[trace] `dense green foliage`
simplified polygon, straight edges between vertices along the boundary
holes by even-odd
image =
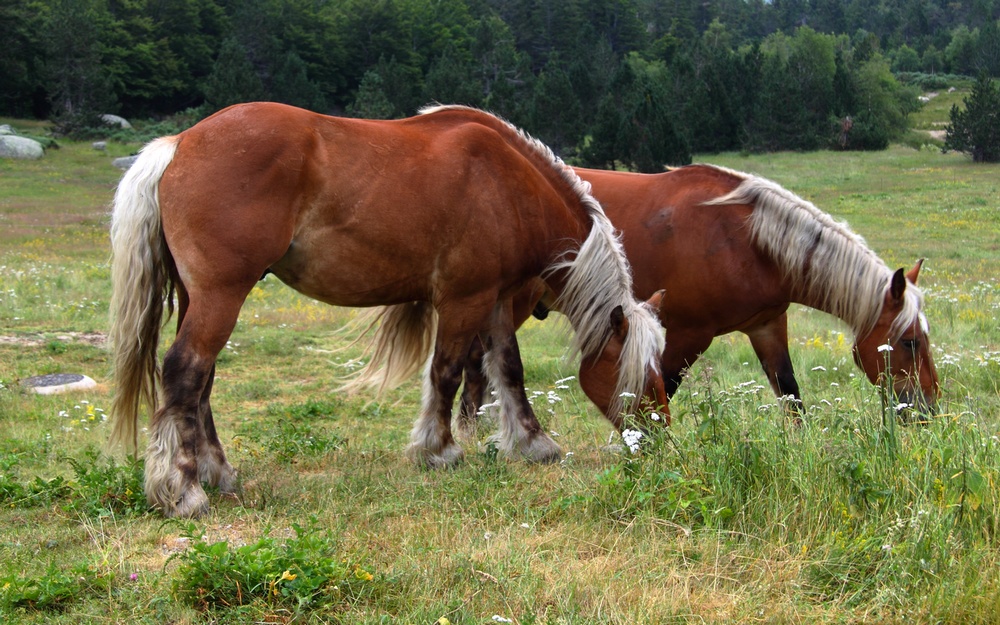
[[[595,166],[617,161],[645,171],[689,160],[691,152],[819,148],[880,149],[899,136],[916,101],[914,90],[902,87],[893,72],[1000,75],[1000,2],[993,0],[854,0],[845,3],[826,0],[719,0],[709,3],[687,0],[365,0],[0,0],[0,20],[7,44],[0,51],[0,115],[55,119],[65,133],[95,125],[98,113],[119,113],[131,118],[159,118],[187,111],[194,120],[235,102],[268,98],[326,113],[382,118],[408,116],[429,102],[462,103],[491,109],[541,138],[562,154]]]

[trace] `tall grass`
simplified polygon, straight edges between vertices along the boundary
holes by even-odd
[[[746,338],[720,337],[693,368],[671,406],[675,424],[646,434],[633,454],[579,391],[558,323],[530,321],[519,334],[530,393],[539,417],[567,453],[560,465],[536,466],[503,460],[486,442],[489,426],[467,444],[467,462],[452,470],[429,472],[413,467],[402,452],[421,397],[417,379],[380,399],[331,392],[360,355],[341,328],[355,312],[312,303],[269,277],[251,293],[218,368],[212,403],[221,436],[242,481],[236,497],[211,493],[212,513],[197,522],[168,522],[146,509],[140,493],[141,463],[103,451],[109,428],[104,416],[111,399],[108,356],[101,341],[109,297],[105,211],[118,172],[88,145],[69,143],[33,165],[0,160],[0,557],[0,621],[7,623],[245,623],[252,622],[455,623],[843,623],[880,622],[993,623],[1000,610],[999,502],[1000,452],[1000,261],[999,170],[950,155],[897,148],[874,154],[717,155],[704,160],[769,176],[852,225],[891,266],[907,266],[926,256],[921,278],[944,395],[939,416],[926,426],[902,426],[885,410],[879,393],[852,363],[849,329],[825,314],[799,307],[790,310],[792,357],[805,399],[804,425],[798,428],[771,393]],[[18,383],[31,375],[64,371],[87,373],[99,388],[67,395],[35,396]]]

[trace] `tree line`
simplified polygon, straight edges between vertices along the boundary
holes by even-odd
[[[6,34],[0,57],[0,115],[50,118],[66,133],[89,126],[98,113],[117,113],[134,118],[195,120],[240,100],[275,100],[331,114],[376,118],[407,117],[429,102],[460,103],[489,109],[530,131],[565,156],[591,165],[622,164],[644,171],[689,161],[691,152],[820,148],[881,149],[905,129],[907,115],[917,106],[917,86],[933,86],[943,73],[1000,76],[1000,0],[0,0],[0,31]]]

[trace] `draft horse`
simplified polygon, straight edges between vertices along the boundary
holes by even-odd
[[[543,276],[565,295],[579,351],[596,359],[609,340],[618,317],[628,322],[622,359],[614,365],[621,390],[640,393],[657,371],[663,340],[654,312],[633,297],[629,268],[616,232],[585,184],[544,145],[495,116],[464,107],[439,107],[406,120],[380,121],[334,118],[275,103],[251,103],[227,108],[182,133],[150,142],[116,190],[111,226],[113,298],[111,331],[116,389],[112,440],[138,447],[137,419],[144,406],[152,412],[145,466],[145,495],[168,516],[198,516],[209,507],[202,481],[231,493],[236,477],[216,433],[210,402],[216,359],[233,330],[245,298],[266,271],[302,293],[332,305],[363,307],[403,304],[435,311],[433,354],[426,368],[422,407],[412,431],[408,453],[419,463],[437,467],[459,461],[464,453],[451,436],[451,409],[474,336],[483,338],[491,377],[502,389],[505,447],[537,462],[558,459],[560,448],[543,432],[526,398],[512,312],[512,298],[532,277]],[[156,355],[161,322],[172,310],[176,293],[177,335],[159,368]],[[397,328],[403,343],[426,336],[426,313]]]
[[[854,332],[853,359],[871,382],[877,384],[887,375],[898,401],[924,412],[933,412],[941,391],[930,348],[922,294],[916,284],[922,260],[909,270],[890,270],[856,233],[807,201],[766,178],[700,163],[653,175],[576,168],[622,234],[623,243],[633,271],[635,293],[640,298],[664,288],[667,294],[659,308],[659,319],[667,329],[667,342],[660,361],[667,397],[674,395],[685,372],[718,336],[739,330],[747,335],[775,394],[802,401],[788,349],[787,308],[793,302],[824,311],[845,321]],[[481,402],[482,371],[473,362],[467,374],[459,422],[464,428]],[[550,296],[541,284],[529,284],[515,299],[516,323],[521,324],[539,301],[544,305]]]

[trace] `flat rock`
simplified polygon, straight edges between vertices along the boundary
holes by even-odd
[[[34,393],[45,395],[56,394],[74,390],[83,390],[95,388],[97,384],[93,379],[83,374],[63,373],[56,373],[38,376],[34,376],[20,381],[23,386],[33,389]]]
[[[120,169],[124,170],[128,170],[138,157],[136,154],[132,156],[122,157],[113,159],[112,165]]]

